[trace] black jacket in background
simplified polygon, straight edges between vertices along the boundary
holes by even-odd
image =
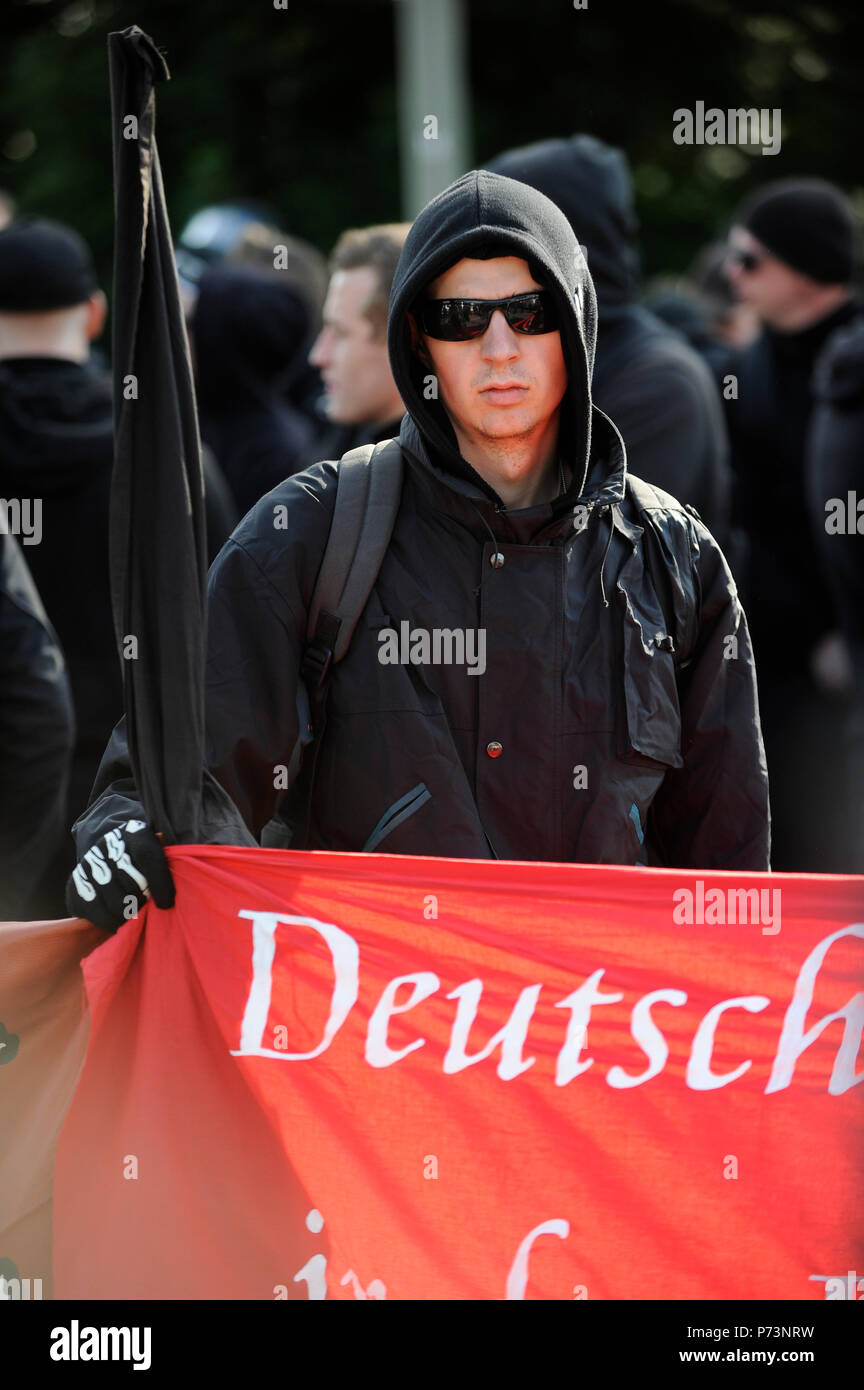
[[[859,317],[833,335],[817,366],[814,378],[814,403],[807,443],[807,486],[813,534],[825,584],[832,600],[834,624],[845,638],[851,659],[853,685],[844,733],[846,760],[845,811],[850,827],[849,869],[864,874],[864,514],[857,509],[864,500],[864,318]],[[826,504],[834,498],[843,502],[846,530],[825,529],[829,513]]]
[[[72,703],[62,655],[17,541],[0,531],[0,920],[16,920],[31,914],[31,896],[47,865],[59,848],[66,831],[66,786],[74,734]],[[41,917],[41,905],[33,910]],[[27,546],[34,553],[39,546]]]
[[[639,260],[631,178],[625,155],[591,136],[580,135],[567,139],[551,139],[499,155],[487,167],[542,191],[562,208],[585,252],[597,295],[598,325],[593,386],[594,402],[615,422],[626,446],[628,465],[635,474],[695,508],[720,544],[725,547],[729,538],[731,484],[726,433],[718,391],[708,367],[683,337],[638,303]]]
[[[75,709],[77,736],[69,788],[67,829],[87,803],[105,744],[123,709],[120,661],[114,636],[109,585],[108,546],[109,507],[114,441],[110,378],[87,365],[51,357],[22,357],[0,360],[0,497],[42,499],[42,540],[24,550],[43,604],[65,655]],[[237,521],[230,498],[225,496],[223,481],[212,461],[205,468],[208,544],[212,559]],[[73,863],[71,838],[67,847],[68,871]]]
[[[860,670],[859,676],[864,690],[864,514],[855,510],[855,504],[864,501],[864,317],[857,317],[846,327],[834,333],[818,363],[813,382],[814,403],[807,442],[806,473],[812,527],[825,582],[833,598],[835,623],[844,634]],[[840,498],[847,508],[849,492],[853,494],[853,514],[857,528],[839,532],[826,530],[827,501]]]
[[[311,328],[309,312],[301,296],[271,273],[243,266],[219,266],[203,276],[192,322],[198,408],[202,439],[212,449],[232,491],[239,515],[243,516],[261,496],[298,469],[315,442],[316,430],[309,418],[285,399],[293,380],[304,372]]]
[[[806,445],[814,402],[814,370],[821,353],[828,350],[833,335],[863,312],[852,298],[821,321],[798,333],[778,333],[766,328],[754,342],[731,357],[727,370],[737,377],[738,398],[725,402],[736,482],[736,520],[750,541],[746,588],[749,617],[761,675],[807,674],[811,649],[834,624],[833,603],[812,528],[807,492]],[[824,453],[820,466],[833,467]]]
[[[319,436],[314,449],[305,454],[303,466],[308,467],[323,458],[338,460],[344,454],[355,448],[368,444],[374,444],[398,436],[402,420],[401,416],[382,425],[376,425],[366,422],[358,424],[341,424],[322,421]]]
[[[620,435],[590,398],[597,308],[591,281],[568,222],[548,200],[508,179],[475,170],[446,189],[418,217],[403,249],[391,296],[389,350],[394,379],[408,411],[399,434],[405,466],[403,494],[388,552],[347,654],[333,673],[311,800],[311,848],[486,858],[764,870],[768,864],[767,786],[747,625],[724,557],[704,525],[671,496],[628,475]],[[249,843],[288,806],[283,779],[298,737],[297,688],[310,601],[332,518],[338,473],[334,463],[324,461],[288,479],[263,498],[241,523],[210,571],[208,610],[207,767],[240,811],[243,829],[205,813],[201,825],[214,842]],[[571,488],[557,499],[514,511],[461,456],[442,403],[423,398],[424,367],[410,353],[407,310],[426,284],[454,262],[494,243],[496,252],[533,260],[558,303],[569,386],[562,407],[561,449],[572,470]],[[381,632],[416,628],[485,633],[485,670],[472,675],[464,663],[381,664]],[[116,731],[99,774],[99,797],[76,827],[81,854],[109,827],[141,812],[121,728]],[[274,508],[284,508],[287,527],[274,527]]]

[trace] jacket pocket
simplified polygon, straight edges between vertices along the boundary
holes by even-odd
[[[681,718],[674,653],[674,641],[666,631],[662,615],[652,613],[638,600],[633,600],[619,583],[618,587],[624,603],[624,676],[627,743],[625,759],[631,762],[650,761],[678,769],[684,765],[681,750]]]
[[[377,848],[387,836],[431,799],[431,794],[424,783],[420,783],[391,806],[380,819],[362,848],[364,852],[369,852]]]

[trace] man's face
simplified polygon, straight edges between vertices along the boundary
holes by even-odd
[[[337,423],[385,422],[398,412],[398,398],[390,369],[385,334],[375,335],[372,324],[365,311],[378,286],[377,272],[371,267],[359,267],[354,269],[336,271],[331,278],[323,310],[323,327],[310,352],[309,361],[320,369],[326,395],[326,408],[329,419]]]
[[[559,331],[533,336],[515,332],[499,309],[492,314],[487,331],[478,338],[454,342],[440,341],[420,333],[412,318],[412,336],[416,352],[421,346],[437,379],[439,396],[452,423],[463,453],[466,441],[477,448],[496,440],[495,454],[506,469],[506,442],[513,440],[512,466],[517,472],[508,481],[518,481],[519,469],[524,469],[526,456],[522,445],[545,433],[557,411],[569,384]],[[429,285],[425,297],[434,299],[453,298],[500,299],[543,288],[532,276],[527,262],[514,256],[488,260],[462,259]]]
[[[782,328],[799,307],[803,297],[812,289],[812,282],[777,258],[745,228],[735,225],[731,230],[724,271],[739,300],[753,308],[763,322],[772,327]]]

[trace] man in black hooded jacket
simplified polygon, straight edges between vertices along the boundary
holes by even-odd
[[[759,870],[768,868],[767,782],[748,629],[726,561],[705,526],[673,497],[628,475],[620,435],[590,398],[597,307],[591,278],[567,218],[547,198],[522,184],[482,170],[464,175],[423,209],[406,241],[392,291],[388,337],[393,374],[407,409],[399,437],[406,469],[402,497],[388,552],[347,654],[333,671],[305,842],[312,848],[468,857]],[[285,481],[257,504],[220,553],[210,574],[207,709],[207,767],[234,801],[253,840],[286,803],[285,769],[298,738],[296,695],[310,601],[333,513],[338,465],[324,461]],[[121,921],[124,896],[141,898],[146,877],[160,906],[173,901],[164,860],[151,879],[138,848],[155,868],[159,826],[145,827],[119,729],[103,760],[96,801],[76,826],[81,860],[70,887],[69,908],[109,928]],[[382,659],[388,633],[461,629],[483,653],[482,666]],[[213,826],[207,837],[232,843],[237,832]]]

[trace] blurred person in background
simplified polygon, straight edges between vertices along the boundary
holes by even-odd
[[[182,303],[188,316],[196,301],[201,280],[207,271],[222,263],[240,244],[249,225],[255,223],[269,226],[273,221],[269,209],[257,203],[230,202],[200,208],[184,226],[175,244],[175,261]]]
[[[66,836],[66,792],[74,735],[72,702],[62,654],[17,540],[6,531],[7,512],[4,505],[0,521],[0,921],[65,916],[65,906],[42,898],[37,887]]]
[[[864,316],[835,332],[816,366],[813,382],[813,408],[806,450],[807,489],[812,530],[825,582],[832,596],[834,623],[837,631],[833,643],[823,643],[818,671],[822,681],[850,695],[844,735],[847,821],[852,836],[847,869],[864,874]]]
[[[203,274],[192,318],[196,387],[202,439],[213,451],[231,489],[239,515],[243,516],[263,495],[300,468],[307,453],[315,448],[317,432],[311,420],[297,407],[290,404],[287,395],[292,379],[305,375],[310,338],[310,310],[305,298],[275,271],[225,262]]]
[[[808,511],[804,456],[814,401],[814,371],[837,333],[861,317],[862,307],[851,290],[861,236],[854,210],[839,189],[820,179],[774,181],[747,198],[735,215],[729,234],[726,271],[739,299],[757,312],[762,326],[758,339],[736,353],[727,369],[736,376],[737,396],[725,400],[735,474],[737,519],[749,536],[748,613],[758,665],[760,704],[772,797],[773,867],[780,871],[839,872],[849,869],[849,831],[838,698],[829,694],[819,673],[835,640],[834,604],[823,573]]]
[[[276,271],[282,283],[289,285],[302,299],[306,307],[309,323],[309,347],[320,331],[323,307],[328,281],[327,263],[325,258],[314,246],[302,239],[288,234],[273,225],[252,221],[243,228],[236,244],[225,257],[225,264],[247,265],[262,270]],[[308,353],[304,353],[301,360],[294,364],[285,388],[285,395],[289,404],[302,411],[312,422],[320,436],[323,427],[318,407],[321,394],[320,372],[308,362]]]
[[[638,232],[629,167],[622,152],[587,134],[564,139],[550,139],[502,154],[487,163],[487,168],[531,185],[551,198],[566,214],[586,254],[598,298],[598,330],[594,384],[594,402],[616,423],[626,446],[628,465],[637,476],[666,490],[683,503],[693,506],[722,546],[727,546],[731,499],[728,444],[717,388],[705,363],[681,337],[637,301],[639,270]]]
[[[732,350],[748,345],[760,332],[759,318],[752,307],[738,300],[724,272],[727,252],[726,244],[708,245],[698,254],[687,274],[682,277],[664,275],[653,277],[646,287],[644,302],[648,309],[683,336],[705,361],[721,384]]]
[[[207,272],[221,265],[241,265],[277,273],[282,283],[290,286],[305,302],[309,319],[309,343],[317,336],[321,325],[321,313],[328,280],[325,257],[311,244],[280,229],[270,208],[255,201],[210,205],[195,213],[183,228],[175,248],[175,258],[182,301],[187,322],[191,323],[202,279]],[[287,403],[307,415],[320,434],[322,423],[316,408],[321,392],[320,377],[316,370],[305,361],[301,370],[298,365],[291,371],[285,390]]]
[[[122,681],[111,610],[108,553],[108,522],[113,453],[113,409],[110,377],[90,363],[90,345],[104,330],[107,300],[98,285],[88,246],[72,228],[46,219],[21,216],[0,232],[0,498],[39,503],[41,532],[38,542],[27,546],[27,562],[66,659],[74,704],[77,730],[65,821],[67,829],[87,802],[105,743],[122,710]],[[205,470],[208,546],[212,560],[237,520],[226,485],[212,465]],[[62,890],[74,859],[69,836],[48,874],[57,902],[54,915],[65,915]]]
[[[398,436],[404,409],[388,360],[386,335],[391,286],[410,223],[397,223],[347,230],[338,240],[330,259],[330,280],[323,312],[323,326],[310,354],[310,362],[320,370],[325,394],[320,406],[334,427],[329,435],[325,435],[316,457],[337,457],[353,447]]]

